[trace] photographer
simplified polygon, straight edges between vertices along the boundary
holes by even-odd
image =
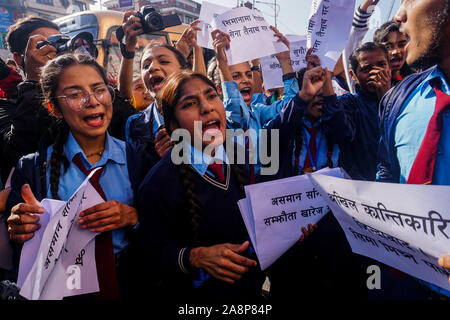
[[[11,96],[16,102],[16,107],[13,116],[11,130],[3,137],[5,144],[3,150],[2,177],[4,181],[21,156],[36,151],[42,136],[51,126],[54,121],[49,115],[48,110],[42,108],[42,94],[39,84],[41,68],[50,60],[56,57],[57,49],[49,43],[45,44],[49,37],[60,34],[59,27],[52,22],[40,17],[31,16],[20,20],[10,27],[6,40],[10,50],[14,55],[14,59],[25,75],[25,81],[19,84]],[[136,112],[134,108],[117,94],[113,104],[114,116],[108,129],[109,133],[114,137],[124,140],[124,129],[127,118]],[[39,41],[45,41],[42,47],[38,46]]]

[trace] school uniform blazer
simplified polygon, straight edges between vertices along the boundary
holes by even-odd
[[[378,152],[379,164],[376,180],[382,182],[393,182],[398,183],[400,179],[400,168],[396,154],[395,145],[395,137],[393,129],[394,129],[395,123],[404,103],[421,82],[427,78],[434,70],[437,67],[435,66],[421,73],[412,74],[399,83],[399,84],[386,93],[380,104],[380,130],[381,134]]]
[[[191,248],[202,246],[206,247],[226,243],[241,244],[245,241],[250,241],[246,228],[238,207],[237,202],[240,198],[239,186],[236,178],[228,166],[225,166],[225,183],[220,183],[207,174],[202,176],[190,166],[187,169],[192,171],[196,194],[201,203],[202,208],[199,229],[198,241],[193,243],[190,223],[191,219],[185,203],[184,189],[181,180],[178,166],[171,161],[171,150],[150,170],[139,188],[137,202],[137,208],[140,213],[140,226],[138,230],[144,267],[152,274],[154,283],[158,284],[160,295],[182,303],[187,301],[196,302],[251,301],[259,298],[264,277],[258,266],[249,270],[240,280],[231,285],[213,278],[203,270],[195,270],[190,266],[189,259]],[[241,254],[257,261],[256,255],[253,250],[248,250]],[[244,174],[248,177],[248,171]]]

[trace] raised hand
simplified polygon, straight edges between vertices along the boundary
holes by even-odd
[[[324,85],[327,79],[327,75],[328,71],[327,68],[316,67],[310,70],[307,70],[304,75],[301,91],[299,93],[300,98],[306,101],[309,101],[313,99],[315,95],[317,95]]]
[[[390,70],[387,70],[377,66],[374,66],[372,70],[369,73],[369,79],[368,83],[372,83],[376,88],[376,91],[378,99],[380,100],[391,87],[391,74]]]
[[[321,62],[319,57],[317,55],[313,54],[312,53],[312,48],[309,48],[306,54],[305,59],[307,63],[307,70],[310,70],[317,67],[321,66]]]
[[[41,35],[32,35],[28,40],[27,45],[25,50],[24,63],[24,70],[28,80],[40,81],[41,68],[50,60],[56,57],[56,48],[50,45],[45,45],[40,48],[37,48],[37,43],[40,41],[47,41],[47,38]]]
[[[185,29],[180,38],[176,43],[175,45],[176,49],[180,51],[184,56],[186,58],[187,58],[192,50],[197,44],[197,31],[201,31],[201,28],[198,27],[198,22],[199,24],[200,20],[196,20],[190,24],[189,28]]]
[[[129,11],[124,14],[123,20],[122,27],[124,31],[124,38],[123,42],[125,46],[127,52],[135,52],[137,43],[137,36],[143,33],[142,25],[139,18],[134,16],[136,13],[136,11]]]
[[[212,36],[214,49],[216,54],[216,57],[218,65],[223,64],[227,64],[227,58],[225,52],[226,49],[227,51],[230,47],[231,40],[230,36],[226,33],[218,29],[214,30],[211,34]]]

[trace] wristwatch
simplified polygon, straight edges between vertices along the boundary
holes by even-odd
[[[259,71],[260,70],[260,66],[256,65],[254,66],[253,66],[249,69],[252,71]]]
[[[133,59],[135,56],[135,52],[129,52],[127,51],[124,43],[122,42],[121,41],[119,45],[122,56],[127,59]]]
[[[290,72],[292,73],[287,73],[282,76],[282,80],[284,81],[288,80],[293,79],[293,78],[298,79],[298,73],[296,72]]]

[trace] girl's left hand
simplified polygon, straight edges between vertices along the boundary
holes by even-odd
[[[302,227],[302,234],[299,239],[297,243],[300,244],[305,240],[311,235],[313,231],[317,229],[317,224],[311,225],[312,224],[308,224],[308,229],[307,229],[304,227]]]
[[[191,51],[196,44],[197,46],[197,31],[201,31],[202,30],[198,25],[200,21],[201,20],[195,20],[194,22],[190,23],[189,28],[185,29],[180,38],[175,44],[175,48],[181,52],[184,56],[186,58],[188,57]]]
[[[81,218],[77,221],[83,229],[89,228],[93,232],[105,232],[110,231],[128,226],[133,226],[137,224],[138,220],[137,210],[132,207],[114,200],[112,200],[94,206],[80,213]]]
[[[281,42],[285,44],[289,50],[275,54],[276,58],[280,61],[281,60],[290,60],[290,50],[289,52],[290,47],[290,43],[288,39],[276,28],[274,26],[270,26],[270,28],[273,32],[274,30],[274,36],[278,38],[277,42]]]
[[[438,260],[438,264],[442,267],[446,268],[450,270],[450,254],[442,256]],[[449,277],[449,283],[450,281],[450,275]]]

